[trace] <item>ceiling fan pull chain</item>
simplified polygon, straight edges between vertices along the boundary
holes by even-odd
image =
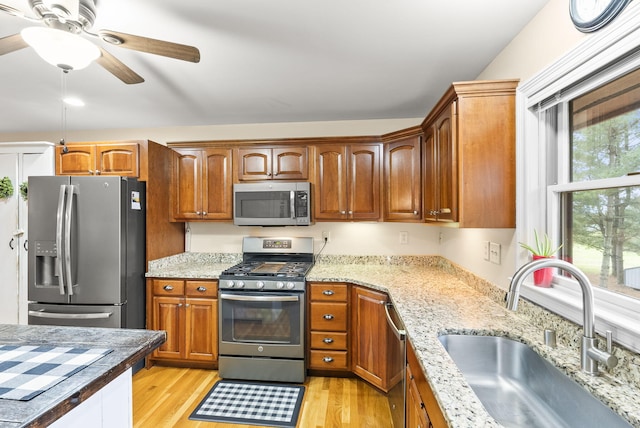
[[[61,129],[62,137],[60,142],[64,147],[66,140],[66,107],[65,103],[66,93],[66,75],[68,72],[62,68],[61,83]],[[68,150],[66,145],[62,151],[66,153]]]

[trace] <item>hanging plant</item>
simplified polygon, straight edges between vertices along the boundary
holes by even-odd
[[[28,183],[27,181],[20,183],[19,190],[20,194],[24,201],[27,201],[28,197]]]
[[[14,189],[11,181],[9,177],[5,176],[4,178],[0,179],[0,199],[4,199],[8,198],[12,196],[14,192]]]

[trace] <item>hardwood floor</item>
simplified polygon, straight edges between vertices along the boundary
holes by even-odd
[[[192,421],[187,418],[219,378],[218,371],[154,366],[149,369],[142,369],[133,376],[133,410],[134,428],[161,428],[165,427],[214,428],[236,427],[241,428],[255,428],[255,425],[236,425],[220,423]],[[387,428],[392,426],[389,406],[386,396],[361,380],[353,378],[337,378],[309,377],[305,383],[306,389],[302,407],[297,426],[299,428]]]

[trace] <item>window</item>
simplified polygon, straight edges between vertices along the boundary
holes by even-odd
[[[562,257],[582,269],[595,287],[640,299],[640,186],[620,186],[615,178],[640,174],[640,70],[636,70],[568,102],[569,134],[568,180],[584,189],[560,192],[561,235],[563,244]]]
[[[517,106],[517,241],[532,242],[534,230],[545,232],[563,246],[559,256],[571,262],[585,272],[594,286],[594,293],[597,331],[613,330],[615,341],[640,352],[640,49],[636,41],[640,30],[640,4],[625,10],[625,18],[591,36],[564,57],[518,87]],[[527,286],[521,291],[523,296],[577,323],[582,324],[581,291],[571,276],[557,274],[551,289]],[[517,255],[518,266],[528,261],[528,252],[521,250]]]

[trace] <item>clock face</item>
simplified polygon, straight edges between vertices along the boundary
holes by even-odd
[[[618,15],[631,0],[570,0],[570,15],[573,22],[577,29],[584,32],[590,32],[598,30],[609,22]]]

